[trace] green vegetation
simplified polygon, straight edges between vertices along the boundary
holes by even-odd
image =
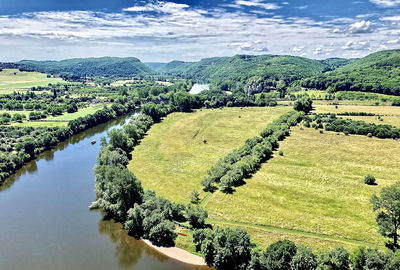
[[[302,80],[299,84],[304,87],[325,90],[327,89],[332,92],[341,91],[358,91],[380,93],[385,94],[400,95],[400,77],[398,76],[400,69],[400,50],[389,50],[374,53],[360,59],[354,61],[349,64],[339,68],[331,72],[327,72],[320,75]]]
[[[251,93],[264,91],[267,92],[278,87],[278,80],[285,86],[294,81],[315,75],[322,72],[328,65],[318,61],[300,57],[288,56],[266,55],[257,56],[243,55],[237,55],[233,57],[219,57],[203,59],[198,62],[190,63],[178,61],[174,61],[166,64],[158,68],[158,71],[177,76],[181,76],[201,81],[210,81],[217,87],[222,90],[236,90],[242,92],[246,91]]]
[[[243,144],[248,137],[255,136],[268,124],[290,109],[283,107],[266,108],[248,107],[246,108],[231,108],[199,110],[194,113],[172,113],[160,123],[153,126],[141,143],[132,154],[132,160],[128,167],[140,180],[144,187],[156,190],[158,194],[168,199],[180,202],[188,202],[190,194],[194,189],[201,190],[200,182],[212,165],[239,145]]]
[[[383,239],[379,236],[371,209],[370,196],[380,189],[376,186],[365,185],[362,180],[368,173],[374,174],[379,181],[379,186],[386,186],[396,182],[400,171],[396,165],[400,160],[396,154],[399,149],[398,142],[391,140],[381,140],[364,136],[339,136],[331,132],[321,134],[314,130],[295,127],[289,137],[281,143],[280,147],[285,153],[284,157],[277,155],[267,163],[263,164],[261,168],[244,186],[240,187],[232,194],[225,194],[218,192],[207,202],[206,207],[210,217],[216,225],[229,223],[246,229],[255,241],[264,246],[282,238],[319,249],[342,246],[352,249],[358,245],[373,246],[377,245],[382,246]],[[364,148],[368,144],[368,151]]]
[[[53,76],[48,76],[47,74],[36,72],[30,72],[20,71],[17,69],[4,69],[0,71],[0,94],[10,94],[12,91],[24,89],[29,90],[31,87],[46,86],[50,83],[55,84],[63,82],[61,78],[56,78]]]
[[[131,57],[127,58],[105,57],[100,58],[83,58],[69,59],[58,61],[37,61],[25,60],[18,62],[24,69],[29,69],[45,73],[59,74],[68,73],[80,77],[93,76],[91,77],[100,76],[106,77],[115,76],[123,77],[144,76],[152,73],[151,69],[142,63],[136,58]]]
[[[270,124],[256,137],[247,139],[244,145],[236,149],[223,158],[219,159],[217,163],[213,165],[209,171],[207,176],[202,179],[201,183],[204,188],[204,190],[213,193],[218,189],[225,193],[231,193],[234,191],[233,187],[237,187],[241,185],[245,184],[244,179],[248,178],[256,172],[265,161],[271,158],[273,150],[279,146],[278,141],[282,140],[290,134],[290,127],[294,126],[302,120],[304,116],[304,112],[289,111]]]

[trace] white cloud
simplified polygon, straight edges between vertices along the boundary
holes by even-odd
[[[313,53],[315,55],[322,54],[323,52],[321,47],[319,47],[315,49]]]
[[[370,41],[348,41],[342,48],[345,50],[361,50],[370,49]]]
[[[305,17],[286,17],[282,16],[260,17],[251,13],[245,13],[243,7],[250,4],[264,12],[266,1],[240,1],[239,9],[228,12],[220,7],[206,11],[170,2],[153,2],[147,5],[130,7],[121,13],[111,13],[84,11],[24,13],[18,16],[0,16],[0,61],[9,61],[29,58],[42,59],[56,59],[72,57],[105,56],[134,56],[147,61],[168,61],[176,59],[190,61],[194,61],[205,57],[234,55],[238,53],[261,54],[266,52],[288,54],[313,55],[317,58],[324,58],[328,54],[339,57],[348,57],[355,53],[351,48],[355,46],[358,54],[364,55],[390,40],[395,40],[400,33],[397,26],[388,21],[381,21],[379,25],[386,25],[383,30],[369,31],[372,23],[353,18],[335,18],[324,23]],[[354,34],[359,29],[364,32],[362,39]],[[351,44],[344,48],[350,37],[356,45]],[[370,40],[369,46],[356,43]],[[352,33],[347,28],[343,25],[351,25]],[[391,48],[399,45],[391,42]],[[155,17],[151,12],[159,13]],[[335,44],[330,44],[335,37]]]
[[[349,31],[354,34],[363,33],[369,33],[373,32],[373,30],[371,26],[371,22],[369,21],[361,20],[363,21],[356,22],[350,25],[349,27]]]
[[[304,50],[305,46],[300,46],[292,48],[292,51],[295,52],[299,52]]]
[[[375,4],[379,7],[385,8],[392,7],[393,7],[400,4],[400,0],[370,0],[370,2]]]
[[[300,6],[294,7],[297,9],[303,10],[308,8],[308,5],[302,5],[304,6]]]
[[[379,20],[386,21],[400,21],[400,16],[390,16],[388,17],[384,17]]]
[[[271,10],[278,9],[281,7],[276,4],[272,3],[263,3],[262,1],[258,0],[237,0],[235,3],[240,6],[257,7],[259,7],[263,8],[267,10]]]

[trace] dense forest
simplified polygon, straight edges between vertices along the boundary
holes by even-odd
[[[91,76],[103,77],[116,76],[121,77],[144,76],[154,73],[151,69],[142,63],[141,63],[139,59],[132,57],[127,58],[107,57],[100,58],[83,58],[69,59],[58,61],[41,61],[23,60],[17,63],[23,68],[45,73],[58,74],[67,73],[82,77]]]
[[[332,92],[341,91],[360,91],[387,94],[400,95],[400,50],[391,50],[389,51],[383,51],[371,54],[363,58],[354,61],[331,72],[327,72],[310,78],[303,79],[299,84],[304,87],[325,90],[327,89]]]

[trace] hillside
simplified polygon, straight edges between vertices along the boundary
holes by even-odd
[[[69,59],[58,61],[41,61],[23,60],[17,63],[25,68],[40,72],[56,74],[68,73],[83,77],[88,76],[103,76],[107,77],[114,76],[122,77],[137,76],[143,76],[154,73],[149,67],[142,63],[141,63],[139,59],[131,57],[127,58],[107,57],[102,57],[100,58],[81,58]]]
[[[331,72],[327,72],[322,75],[312,77],[301,81],[301,86],[310,88],[314,88],[323,90],[327,89],[334,92],[337,91],[362,91],[389,94],[400,95],[400,50],[389,50],[374,53],[360,59],[355,60],[350,63],[339,68]]]
[[[206,58],[194,63],[178,61],[171,62],[159,68],[158,71],[167,74],[178,75],[194,79],[198,81],[203,81],[211,82],[215,85],[223,90],[241,90],[245,89],[257,92],[271,88],[275,88],[278,81],[283,81],[287,84],[296,80],[309,77],[320,73],[328,67],[329,65],[320,61],[300,57],[290,56],[266,55],[254,56],[256,55],[237,55],[232,57],[222,57]]]

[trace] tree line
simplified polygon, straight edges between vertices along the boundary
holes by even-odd
[[[261,135],[246,140],[245,144],[241,147],[233,151],[223,158],[222,158],[208,171],[208,175],[202,179],[201,183],[205,191],[214,192],[217,186],[223,193],[229,193],[233,191],[233,187],[236,187],[244,183],[244,179],[255,173],[260,167],[262,163],[272,157],[272,151],[278,148],[278,142],[284,139],[290,132],[290,127],[295,125],[301,121],[305,113],[293,110],[286,113],[279,117],[279,119],[268,125],[266,129],[259,134]]]
[[[128,230],[130,234],[136,237],[143,237],[159,245],[172,246],[177,236],[174,222],[188,222],[192,228],[205,228],[205,220],[208,216],[207,212],[197,205],[176,203],[170,201],[164,198],[157,196],[155,192],[151,190],[144,190],[139,180],[126,167],[129,161],[130,152],[138,145],[145,134],[154,122],[152,117],[142,113],[121,129],[114,129],[108,133],[109,140],[102,138],[102,147],[98,156],[98,162],[95,168],[95,185],[98,198],[90,207],[92,209],[100,207],[111,217],[124,224],[124,228]]]
[[[312,126],[317,129],[321,129],[323,128],[327,131],[343,132],[347,135],[349,134],[364,135],[370,137],[375,137],[383,139],[388,138],[396,139],[400,138],[400,128],[395,127],[391,125],[384,125],[371,123],[367,123],[364,121],[355,121],[357,120],[339,118],[333,113],[329,114],[316,114],[311,117],[307,117],[305,120],[305,126],[308,127]]]
[[[24,127],[4,126],[0,127],[0,140],[2,143],[0,150],[0,182],[4,181],[8,176],[23,166],[27,161],[34,159],[36,155],[55,146],[59,143],[76,134],[99,124],[104,123],[118,116],[125,114],[130,111],[134,110],[134,106],[132,102],[125,104],[113,104],[110,108],[106,107],[97,111],[93,114],[78,118],[69,122],[67,127],[41,127],[37,128],[29,127]]]

